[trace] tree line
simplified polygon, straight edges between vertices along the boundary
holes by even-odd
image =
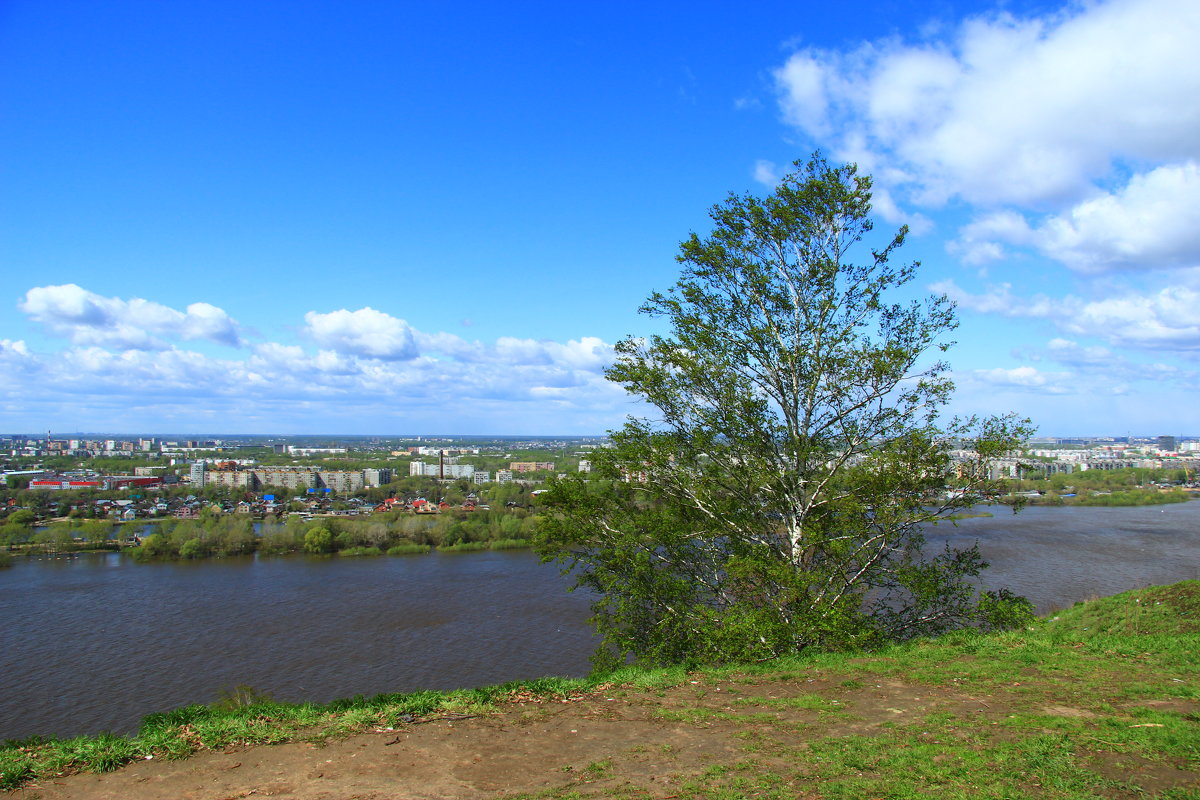
[[[533,535],[539,518],[523,508],[421,516],[398,512],[362,518],[331,517],[311,519],[295,516],[256,523],[246,515],[206,514],[196,519],[165,519],[150,523],[117,525],[108,520],[63,521],[38,529],[28,512],[0,527],[0,546],[23,552],[62,553],[104,549],[121,550],[140,560],[199,559],[253,554],[279,555],[291,553],[368,555],[426,552],[433,548],[463,550],[526,546]]]

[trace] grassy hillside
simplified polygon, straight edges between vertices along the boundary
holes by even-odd
[[[195,752],[295,740],[335,743],[347,736],[408,730],[430,720],[461,720],[454,731],[496,730],[496,747],[516,747],[511,730],[523,729],[532,757],[517,775],[490,776],[513,797],[830,798],[1200,798],[1200,580],[1077,603],[1023,631],[986,635],[965,631],[869,653],[824,654],[754,665],[724,666],[697,671],[629,669],[602,679],[553,679],[466,691],[357,698],[325,705],[286,705],[245,696],[228,698],[223,708],[194,706],[147,718],[138,736],[6,743],[0,750],[0,773],[5,789],[73,772],[112,770],[132,760],[181,758]],[[561,731],[586,729],[612,733],[567,745]]]

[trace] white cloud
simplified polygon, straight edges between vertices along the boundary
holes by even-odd
[[[503,337],[492,343],[468,342],[450,333],[423,333],[387,313],[370,308],[307,313],[302,333],[316,348],[281,342],[258,343],[236,358],[217,358],[153,340],[147,331],[185,330],[177,315],[157,304],[100,298],[77,288],[60,291],[30,290],[23,305],[33,318],[75,332],[78,345],[53,353],[33,353],[23,341],[0,340],[0,398],[10,405],[15,399],[72,417],[84,406],[91,420],[104,408],[128,416],[134,406],[163,419],[186,408],[199,419],[243,420],[258,427],[280,418],[359,419],[358,414],[412,420],[460,420],[454,426],[485,416],[490,431],[546,430],[549,424],[561,431],[579,430],[599,432],[618,423],[628,404],[624,391],[604,379],[603,370],[612,361],[613,347],[597,337],[582,337],[564,342]],[[152,314],[140,316],[142,336],[121,327],[121,315],[148,309]],[[192,307],[188,330],[202,330],[206,309]]]
[[[93,345],[123,349],[160,350],[169,347],[168,340],[207,340],[231,346],[240,346],[242,342],[238,324],[221,309],[207,303],[193,303],[183,312],[158,303],[138,298],[127,300],[115,297],[104,297],[72,284],[31,288],[18,304],[19,309],[54,333],[68,338],[77,345]]]
[[[36,372],[40,366],[38,359],[31,353],[23,340],[0,339],[0,392],[15,399],[22,396],[32,373]]]
[[[1069,371],[1053,372],[1030,366],[1020,366],[1012,368],[975,369],[968,372],[954,372],[954,380],[969,393],[982,391],[999,392],[1014,392],[1024,395],[1058,396],[1078,394],[1084,388],[1085,382],[1077,375]]]
[[[1006,317],[1050,318],[1059,314],[1064,301],[1055,300],[1040,294],[1029,299],[1015,296],[1011,293],[1011,285],[1006,283],[991,287],[985,294],[972,294],[962,289],[952,280],[947,280],[930,285],[932,292],[945,294],[961,308],[981,313],[999,314]]]
[[[327,313],[307,312],[304,334],[333,355],[399,361],[422,359],[432,363],[457,362],[474,365],[482,364],[533,367],[549,367],[600,373],[612,360],[612,346],[593,336],[561,342],[513,337],[500,337],[491,345],[468,341],[448,332],[426,333],[411,327],[406,321],[368,307],[354,311],[343,310]],[[273,346],[257,348],[261,354],[276,354]],[[294,352],[288,349],[287,356],[294,358]]]
[[[1191,0],[1118,0],[1080,5],[1054,15],[1021,19],[1004,14],[969,19],[943,39],[915,45],[893,40],[868,43],[849,53],[811,48],[794,54],[774,73],[784,119],[844,157],[868,154],[876,162],[896,165],[895,174],[876,174],[882,183],[905,187],[915,202],[938,205],[957,195],[970,203],[1027,205],[1081,200],[1121,162],[1179,162],[1200,157],[1200,104],[1190,100],[1200,95],[1200,5]]]
[[[343,353],[393,360],[410,360],[419,354],[413,330],[405,321],[369,307],[365,307],[352,312],[344,309],[328,313],[308,312],[305,316],[306,334],[319,345]]]
[[[778,184],[780,177],[777,165],[773,162],[768,160],[760,159],[756,161],[754,171],[754,180],[767,186],[774,187]]]
[[[1166,383],[1192,383],[1198,375],[1195,371],[1186,371],[1175,366],[1158,362],[1145,363],[1133,361],[1102,346],[1084,346],[1074,341],[1057,338],[1047,343],[1046,352],[1049,358],[1058,363],[1095,377],[1099,381],[1109,384],[1120,382],[1125,385],[1140,381],[1148,381],[1160,386]]]
[[[26,343],[22,340],[18,340],[0,339],[0,353],[6,362],[12,359],[19,359],[28,358],[30,354]]]
[[[1024,245],[1033,241],[1034,234],[1024,216],[1010,210],[985,214],[959,230],[959,238],[947,243],[947,251],[969,265],[980,265],[999,260],[1009,255],[1001,243]]]
[[[1085,303],[1060,323],[1067,331],[1101,337],[1112,343],[1125,346],[1190,351],[1200,350],[1200,292],[1184,287],[1167,287],[1155,293],[1114,298]]]
[[[1117,359],[1109,348],[1095,346],[1089,347],[1081,346],[1076,342],[1060,338],[1056,338],[1047,343],[1047,349],[1052,357],[1059,363],[1081,366],[1110,365]]]
[[[951,280],[930,287],[935,291],[945,293],[961,308],[985,314],[997,314],[1011,318],[1028,318],[1049,320],[1062,330],[1071,334],[1096,337],[1116,346],[1193,353],[1200,350],[1200,291],[1184,286],[1171,286],[1145,293],[1127,292],[1118,297],[1090,301],[1072,296],[1052,299],[1040,294],[1028,299],[1013,295],[1009,284],[994,285],[987,293],[975,295],[962,290]]]
[[[775,78],[783,97],[781,102],[785,121],[819,138],[829,135],[829,86],[835,76],[823,61],[828,55],[817,53],[800,52],[790,57],[784,65],[775,71]]]
[[[947,251],[971,266],[1000,260],[1010,255],[1004,244],[1030,248],[1081,273],[1092,273],[1185,267],[1200,264],[1200,169],[1195,162],[1159,167],[1147,173],[1134,175],[1126,186],[1115,192],[1103,192],[1073,206],[1062,214],[1050,215],[1033,227],[1022,214],[1009,210],[987,213],[959,230],[959,238],[947,244]]]
[[[1035,243],[1042,252],[1078,271],[1091,273],[1122,269],[1165,268],[1200,264],[1200,169],[1193,160],[1185,164],[1164,166],[1134,177],[1118,192],[1106,193],[1076,205],[1066,215],[1050,217],[1038,230]]]

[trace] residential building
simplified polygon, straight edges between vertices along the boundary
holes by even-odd
[[[337,471],[323,471],[317,472],[318,486],[330,489],[336,492],[351,492],[364,488],[364,476],[362,471],[339,470]]]
[[[555,462],[510,462],[510,470],[514,472],[553,471],[555,468]]]
[[[368,468],[363,471],[363,480],[366,487],[377,487],[391,482],[393,478],[393,471],[389,468]]]

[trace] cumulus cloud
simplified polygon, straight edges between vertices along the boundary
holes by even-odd
[[[1060,363],[1080,366],[1111,365],[1117,358],[1108,348],[1097,346],[1083,346],[1074,341],[1060,338],[1056,338],[1047,343],[1047,349],[1053,358]]]
[[[1007,317],[1050,318],[1059,314],[1064,301],[1052,299],[1042,294],[1027,298],[1012,295],[1011,284],[1005,283],[990,287],[987,292],[980,294],[973,294],[961,289],[952,279],[931,284],[930,289],[936,293],[945,294],[961,308],[982,313],[998,314]],[[1071,299],[1068,304],[1075,302]]]
[[[394,360],[410,360],[419,354],[413,330],[406,321],[368,307],[353,311],[343,309],[328,313],[308,312],[305,316],[306,334],[319,345],[342,353]]]
[[[1014,368],[996,368],[975,370],[974,375],[984,382],[994,386],[1005,387],[1017,387],[1025,389],[1033,389],[1055,393],[1065,393],[1069,390],[1062,384],[1063,379],[1069,377],[1064,373],[1049,373],[1030,366],[1021,366]]]
[[[756,161],[753,174],[755,181],[770,187],[774,187],[778,184],[780,177],[777,165],[773,162],[768,160],[760,159]]]
[[[1101,346],[1086,346],[1072,340],[1056,338],[1048,342],[1045,349],[1047,357],[1060,364],[1080,371],[1090,373],[1110,383],[1114,382],[1131,383],[1139,381],[1148,381],[1160,385],[1165,383],[1194,382],[1198,373],[1193,370],[1183,370],[1176,366],[1159,362],[1143,362],[1135,361]]]
[[[1074,313],[1060,322],[1066,330],[1082,334],[1098,336],[1118,345],[1188,351],[1200,351],[1200,318],[1195,311],[1200,305],[1200,293],[1187,287],[1173,286],[1151,294],[1135,295],[1082,303]]]
[[[1025,298],[1012,294],[1009,283],[992,287],[984,294],[972,294],[960,289],[952,280],[935,284],[934,290],[945,293],[963,309],[1015,318],[1048,319],[1062,330],[1071,334],[1095,337],[1117,346],[1191,353],[1200,352],[1200,319],[1195,312],[1200,306],[1200,291],[1184,286],[1173,285],[1147,293],[1128,292],[1116,297],[1091,301],[1072,296],[1051,299],[1043,295]]]
[[[0,339],[0,393],[15,398],[21,397],[26,387],[25,381],[29,380],[30,373],[36,372],[39,367],[38,359],[31,353],[23,340]]]
[[[1185,164],[1160,167],[1144,175],[1137,175],[1118,192],[1106,193],[1076,205],[1065,215],[1052,217],[1040,228],[1037,244],[1048,255],[1082,272],[1097,272],[1109,270],[1187,266],[1200,264],[1200,169],[1193,160]]]
[[[329,313],[309,312],[305,315],[305,335],[320,346],[338,355],[397,361],[409,361],[421,358],[431,361],[455,361],[467,364],[495,364],[511,366],[555,367],[599,373],[612,361],[612,346],[595,336],[562,342],[502,336],[491,345],[467,340],[447,332],[427,333],[411,327],[406,321],[368,307],[355,311],[341,310]],[[260,353],[276,353],[275,347],[261,347]]]
[[[52,353],[33,352],[24,341],[0,339],[0,400],[60,409],[87,407],[89,418],[103,405],[128,415],[133,407],[147,409],[158,419],[170,416],[168,409],[192,409],[198,420],[218,409],[261,425],[308,412],[327,419],[356,418],[352,411],[410,419],[470,421],[485,413],[493,422],[489,430],[540,429],[551,423],[563,430],[602,430],[617,423],[629,404],[624,392],[604,378],[603,371],[613,360],[613,347],[596,336],[559,341],[501,337],[492,342],[467,341],[451,333],[418,331],[404,320],[373,308],[306,313],[301,330],[304,343],[258,342],[232,357],[217,358],[166,340],[220,339],[222,327],[236,334],[237,325],[217,307],[194,303],[184,313],[150,301],[102,297],[73,285],[30,289],[20,306],[31,318],[70,338],[73,345]]]
[[[1011,210],[987,213],[960,229],[958,238],[947,244],[947,251],[971,266],[1000,260],[1011,255],[1005,245],[1030,248],[1081,273],[1178,268],[1200,264],[1200,167],[1191,160],[1184,164],[1163,166],[1131,178],[1128,184],[1114,192],[1101,192],[1059,214],[1047,215],[1040,223],[1032,224],[1023,215]]]
[[[919,202],[937,204],[957,195],[970,203],[1041,203],[1081,197],[1095,180],[1109,177],[1113,164],[1122,159],[1179,162],[1200,157],[1200,105],[1183,99],[1200,96],[1200,6],[1190,0],[1119,0],[1077,6],[1064,13],[1021,19],[1004,13],[967,20],[945,39],[913,44],[889,40],[868,43],[849,53],[811,48],[794,54],[774,74],[785,120],[844,154],[862,153],[900,165],[892,180],[905,183]]]
[[[341,407],[366,401],[402,409],[431,408],[443,415],[456,408],[468,414],[475,404],[532,404],[551,400],[560,408],[573,408],[585,413],[608,413],[610,425],[620,417],[615,411],[624,405],[624,393],[592,368],[590,351],[586,344],[563,345],[558,363],[469,362],[420,356],[404,361],[348,355],[324,349],[312,353],[298,346],[275,343],[259,344],[243,358],[222,359],[182,349],[112,351],[98,346],[74,347],[52,354],[32,354],[20,343],[0,341],[0,359],[11,388],[0,379],[0,389],[27,392],[35,388],[40,396],[87,398],[100,395],[144,403],[151,401],[208,407],[223,400],[257,408],[259,404],[312,403],[324,416],[338,417]],[[36,387],[20,384],[17,367],[38,372]]]
[[[55,334],[69,338],[74,344],[141,350],[161,350],[169,347],[169,340],[207,340],[231,346],[241,346],[240,325],[220,308],[201,302],[191,304],[182,312],[164,305],[139,298],[129,300],[98,295],[75,284],[33,287],[18,304],[20,310]]]
[[[1102,346],[1084,345],[1070,339],[1056,337],[1039,348],[1022,348],[1013,354],[1017,358],[1038,364],[1004,368],[978,369],[954,373],[955,381],[965,394],[976,398],[975,402],[985,407],[998,396],[1042,398],[1031,403],[1035,407],[1054,398],[1071,398],[1071,406],[1042,405],[1043,409],[1058,408],[1059,424],[1078,424],[1077,414],[1090,406],[1093,410],[1107,408],[1108,415],[1114,413],[1114,407],[1104,405],[1109,399],[1140,397],[1149,389],[1168,409],[1189,410],[1192,404],[1178,401],[1200,386],[1200,371],[1184,369],[1157,361],[1134,360]],[[1144,400],[1139,400],[1139,409],[1125,409],[1136,412],[1140,420],[1157,413],[1156,409],[1145,407]]]

